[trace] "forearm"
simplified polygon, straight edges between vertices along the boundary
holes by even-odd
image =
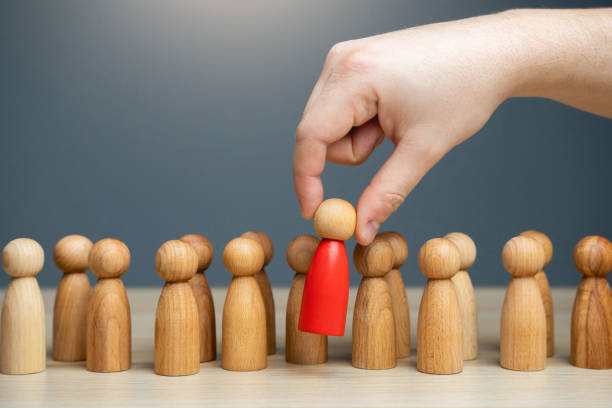
[[[607,9],[549,10],[514,10],[500,14],[505,29],[509,34],[507,48],[513,69],[508,88],[508,97],[545,97],[586,111],[612,118],[612,8]]]

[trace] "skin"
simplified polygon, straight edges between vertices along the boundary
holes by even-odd
[[[394,151],[364,191],[357,205],[357,225],[355,235],[360,245],[369,245],[383,222],[397,209],[420,180],[445,154],[480,130],[501,103],[511,97],[540,97],[550,99],[612,119],[612,8],[583,10],[512,10],[496,14],[417,27],[337,44],[330,50],[297,129],[294,156],[294,183],[303,217],[310,219],[323,198],[323,188],[320,177],[326,161],[347,165],[361,165],[386,136],[395,146]]]

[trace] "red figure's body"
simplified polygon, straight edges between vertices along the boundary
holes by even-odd
[[[348,302],[349,284],[349,264],[344,241],[328,239],[323,239],[318,246],[313,256],[306,278],[303,294],[299,324],[298,328],[301,331],[325,335],[340,336],[344,334]]]

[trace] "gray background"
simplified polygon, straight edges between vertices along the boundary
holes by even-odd
[[[265,231],[272,237],[277,252],[268,272],[274,285],[289,285],[292,274],[285,262],[285,247],[295,235],[314,232],[311,223],[300,218],[291,176],[294,130],[329,47],[336,42],[416,25],[531,5],[525,1],[407,1],[353,0],[329,1],[277,0],[218,2],[172,1],[57,1],[49,2],[0,2],[0,153],[0,244],[23,235],[39,240],[47,252],[47,264],[38,278],[43,286],[55,286],[61,276],[50,256],[56,240],[69,233],[82,233],[94,240],[109,236],[124,240],[132,251],[132,268],[123,276],[127,286],[163,284],[154,269],[154,253],[163,242],[193,231],[207,235],[214,244],[216,255],[208,275],[214,285],[226,285],[230,278],[220,259],[225,242],[251,228]],[[501,267],[500,252],[505,241],[526,228],[543,229],[553,240],[556,252],[548,271],[552,285],[575,285],[580,278],[571,261],[571,249],[584,234],[599,234],[612,238],[612,191],[611,182],[612,121],[544,100],[512,100],[503,104],[483,130],[453,151],[430,172],[383,228],[400,231],[407,238],[411,254],[403,272],[408,285],[425,282],[417,267],[416,253],[425,240],[456,230],[470,234],[478,245],[478,258],[471,272],[475,285],[505,285],[510,277]],[[366,164],[358,168],[328,165],[323,176],[327,195],[355,201],[393,147],[387,140]],[[603,5],[610,2],[538,1],[537,6],[571,7]],[[358,283],[360,277],[352,270],[352,283]],[[1,273],[0,284],[6,285],[8,277]],[[350,254],[355,243],[352,239],[347,246]]]

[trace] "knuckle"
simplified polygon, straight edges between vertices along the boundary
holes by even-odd
[[[400,192],[394,191],[390,191],[384,193],[381,198],[383,204],[388,212],[389,213],[395,212],[406,199],[406,195]]]
[[[313,130],[311,125],[307,122],[303,120],[298,124],[296,131],[296,142],[301,142],[310,138],[311,138],[313,134]]]
[[[368,72],[372,68],[374,61],[371,53],[367,50],[362,48],[345,54],[340,60],[338,64],[338,68],[341,72],[346,73],[361,73]]]

